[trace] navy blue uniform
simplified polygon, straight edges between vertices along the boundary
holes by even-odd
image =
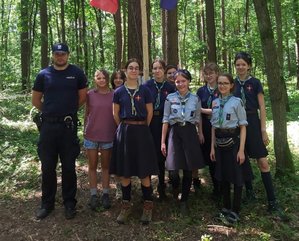
[[[218,185],[218,181],[215,178],[215,171],[216,163],[212,161],[211,161],[210,157],[211,143],[211,122],[210,124],[211,115],[205,114],[203,113],[201,114],[202,118],[202,130],[204,137],[204,142],[201,146],[202,151],[205,163],[209,166],[209,170],[210,174],[213,184],[213,188],[214,188],[213,192],[216,196],[220,191],[220,186]],[[202,108],[207,109],[212,109],[212,103],[219,95],[218,89],[210,90],[208,85],[203,85],[205,86],[200,87],[197,92],[197,95],[201,101],[202,107]]]
[[[150,128],[155,144],[159,168],[159,183],[158,190],[163,191],[165,184],[164,185],[165,171],[165,158],[161,151],[161,145],[162,125],[162,121],[164,110],[164,105],[167,95],[171,93],[175,92],[175,86],[166,81],[159,83],[152,79],[145,83],[145,85],[150,91],[154,101],[153,105],[154,111],[152,120],[150,124]],[[160,95],[157,94],[160,93]]]
[[[269,154],[262,139],[261,126],[258,111],[259,108],[258,97],[257,97],[259,93],[263,93],[263,89],[260,80],[253,77],[251,77],[243,83],[243,88],[238,79],[235,79],[235,88],[234,95],[242,99],[241,88],[245,89],[244,90],[245,98],[245,108],[247,116],[248,126],[246,127],[247,131],[246,141],[245,146],[246,152],[248,153],[249,157],[258,159],[259,158],[265,157]]]
[[[147,115],[146,104],[153,102],[151,94],[148,88],[142,85],[139,87],[138,91],[134,94],[135,91],[128,89],[123,85],[114,91],[113,103],[120,105],[120,110],[119,114],[121,121],[117,129],[116,135],[114,140],[112,158],[110,166],[110,173],[128,178],[132,176],[137,176],[142,179],[150,175],[154,175],[158,174],[158,168],[157,161],[153,139],[146,121]],[[129,90],[133,96],[135,109],[136,113],[132,109],[131,99],[128,92]],[[127,121],[131,123],[126,123]]]
[[[65,70],[57,70],[52,66],[46,68],[41,71],[36,78],[33,88],[34,91],[43,92],[42,117],[42,125],[40,131],[40,136],[38,144],[38,153],[42,166],[42,207],[49,210],[54,208],[57,185],[56,170],[58,156],[62,165],[62,195],[65,207],[74,208],[76,204],[77,178],[75,168],[75,161],[80,152],[79,141],[77,135],[77,115],[79,99],[78,91],[87,87],[87,80],[85,75],[81,69],[73,65],[69,65]],[[67,121],[65,118],[67,115]]]

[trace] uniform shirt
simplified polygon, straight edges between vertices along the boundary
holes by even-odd
[[[214,93],[210,93],[208,85],[207,85],[200,87],[197,92],[197,95],[201,101],[202,108],[209,109],[211,109],[212,102],[217,98],[218,98],[219,94],[218,90],[216,89],[212,92]],[[209,107],[208,105],[208,100],[210,96],[211,94],[211,102]]]
[[[253,77],[252,77],[245,81],[244,86],[245,99],[246,99],[245,109],[248,111],[253,111],[259,109],[259,105],[257,95],[260,93],[264,93],[263,90],[262,84],[261,84],[260,80]],[[237,97],[242,98],[241,95],[241,85],[237,79],[235,79],[235,86],[234,95]]]
[[[161,115],[163,115],[164,107],[164,103],[168,94],[176,92],[175,91],[175,87],[168,82],[166,81],[162,83],[155,82],[155,80],[153,79],[146,81],[145,85],[150,91],[154,101],[153,105],[154,109],[160,111]],[[161,89],[160,90],[160,102],[157,106],[156,104],[156,100],[158,95],[158,90],[157,88]],[[156,105],[156,109],[155,107]]]
[[[120,105],[120,111],[119,115],[120,119],[141,120],[145,120],[147,116],[146,104],[151,103],[153,103],[153,100],[151,94],[149,90],[146,86],[142,85],[139,86],[139,90],[136,93],[134,97],[134,103],[136,110],[136,115],[132,115],[132,109],[131,100],[126,88],[123,84],[115,90],[113,98],[113,103]],[[134,91],[135,90],[130,90],[132,95]]]
[[[69,64],[65,70],[57,70],[52,66],[50,66],[40,71],[40,72],[37,76],[32,89],[35,91],[42,92],[43,96],[42,112],[44,116],[64,116],[70,114],[76,114],[78,110],[79,97],[78,92],[79,90],[87,87],[87,79],[84,73],[81,69],[74,65]]]
[[[248,124],[245,111],[242,100],[240,98],[233,96],[230,97],[230,98],[225,104],[223,108],[223,122],[221,127],[219,123],[220,100],[219,98],[218,98],[213,101],[212,108],[212,112],[211,125],[216,128],[220,128],[224,129],[235,128],[241,125],[245,125],[246,126]]]
[[[96,89],[91,89],[93,90],[88,91],[86,104],[88,107],[88,115],[86,118],[85,128],[84,133],[84,137],[89,140],[97,142],[113,142],[115,132],[117,127],[113,117],[112,110],[112,103],[114,91],[112,91],[106,94],[97,93]]]
[[[179,92],[177,90],[176,92],[168,95],[165,102],[164,109],[164,113],[162,122],[164,123],[168,123],[171,125],[178,123],[189,122],[193,124],[198,123],[200,122],[201,110],[201,103],[197,95],[193,94],[189,92],[187,94],[185,97],[180,96]]]

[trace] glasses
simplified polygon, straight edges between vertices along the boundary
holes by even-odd
[[[231,84],[230,82],[218,82],[218,86],[227,86]]]
[[[139,71],[139,67],[134,67],[131,66],[127,68],[131,71],[135,71],[133,70],[138,71]]]

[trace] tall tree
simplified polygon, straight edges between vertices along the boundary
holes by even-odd
[[[208,54],[208,61],[217,63],[216,50],[216,30],[215,23],[214,4],[214,0],[205,0],[206,10],[206,28],[207,34]]]
[[[296,68],[297,80],[296,87],[298,91],[299,89],[299,4],[297,0],[294,0],[293,3],[293,13],[295,24],[294,23],[295,33],[296,51]]]
[[[253,0],[259,28],[266,71],[268,82],[272,113],[273,113],[274,131],[274,148],[276,159],[276,168],[277,174],[281,174],[287,171],[294,172],[294,166],[288,143],[287,136],[286,113],[286,102],[283,83],[280,78],[281,74],[281,69],[279,68],[278,57],[274,39],[274,35],[272,30],[272,26],[269,13],[267,6],[267,0]]]
[[[164,57],[167,64],[177,65],[179,64],[178,37],[178,31],[177,6],[175,9],[168,11],[165,12],[166,33],[166,56]]]
[[[20,4],[21,10],[21,19],[20,17],[21,24],[20,22],[21,28],[21,75],[22,73],[21,82],[21,87],[23,91],[29,89],[29,85],[28,87],[29,82],[30,70],[29,72],[30,60],[30,40],[29,19],[29,2],[26,0],[21,0],[21,6]]]
[[[47,5],[47,1],[45,0],[41,0],[40,3],[40,15],[41,33],[41,68],[43,68],[47,67],[49,63],[48,52],[48,22]]]
[[[64,44],[66,42],[66,38],[65,23],[65,15],[64,0],[60,0],[60,14],[61,30],[61,40]]]
[[[121,17],[121,7],[119,3],[119,7],[116,13],[116,14],[113,15],[114,19],[115,29],[116,27],[115,36],[116,48],[115,52],[116,56],[115,57],[116,61],[115,66],[117,69],[121,69],[121,65],[122,49],[122,35],[121,22],[122,24]]]

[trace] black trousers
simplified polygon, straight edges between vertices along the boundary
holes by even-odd
[[[182,191],[181,202],[189,201],[188,200],[188,199],[192,182],[192,171],[187,170],[183,170],[182,187]],[[180,181],[179,170],[173,170],[169,172],[171,178],[172,184],[173,189],[178,189],[180,184]]]
[[[65,207],[74,208],[77,202],[75,198],[77,189],[77,179],[75,167],[75,161],[80,152],[80,147],[77,135],[77,127],[67,128],[64,122],[57,122],[53,123],[49,122],[43,122],[41,127],[38,145],[38,154],[41,162],[42,176],[42,195],[41,208],[51,209],[54,208],[55,202],[55,197],[57,189],[57,179],[56,170],[58,159],[59,158],[61,162],[62,172],[62,191],[63,203]]]

